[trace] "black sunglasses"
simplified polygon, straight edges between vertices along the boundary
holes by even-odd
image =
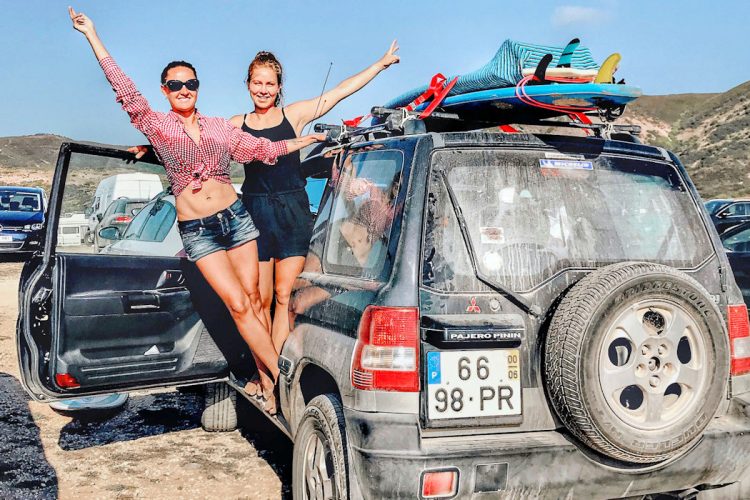
[[[194,91],[198,90],[199,86],[199,79],[190,79],[184,82],[179,80],[170,80],[166,81],[164,85],[172,92],[178,91],[182,89],[183,85],[190,91]]]

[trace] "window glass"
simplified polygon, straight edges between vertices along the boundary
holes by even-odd
[[[744,216],[750,214],[750,210],[748,208],[749,203],[735,203],[728,206],[723,213],[728,216]]]
[[[350,155],[345,158],[342,167],[333,180],[337,185],[325,251],[325,269],[330,272],[374,279],[380,276],[384,269],[394,216],[399,208],[395,202],[400,188],[403,157],[400,151],[371,150]]]
[[[122,238],[133,218],[131,210],[143,205],[164,190],[168,184],[163,166],[141,161],[129,164],[124,158],[78,152],[72,152],[70,158],[66,177],[62,182],[62,197],[60,215],[57,221],[58,233],[56,251],[70,253],[146,255],[138,245],[124,246]],[[161,255],[175,255],[176,251],[167,248]],[[101,230],[112,226],[118,231],[108,230],[102,235]],[[148,255],[159,255],[158,250],[151,250]],[[116,239],[119,230],[120,239]]]
[[[673,167],[666,164],[622,157],[602,156],[590,159],[550,160],[538,152],[490,151],[467,150],[439,152],[434,155],[430,195],[435,197],[436,213],[455,212],[442,223],[428,226],[425,242],[434,241],[433,245],[425,245],[425,268],[429,252],[435,252],[430,265],[434,268],[447,267],[429,283],[442,290],[464,286],[458,277],[473,281],[471,269],[455,248],[464,238],[450,217],[462,215],[465,220],[470,246],[479,271],[484,278],[512,291],[528,291],[563,269],[598,267],[629,260],[657,262],[676,267],[694,267],[710,255],[711,248],[705,228],[693,201]],[[452,191],[457,207],[453,206],[448,189]]]
[[[40,194],[21,190],[9,189],[0,189],[0,211],[38,212],[42,210],[42,204]]]
[[[741,252],[750,252],[750,228],[747,228],[723,240],[723,246],[730,251]]]
[[[171,202],[162,199],[150,204],[140,211],[128,227],[123,238],[125,240],[135,240],[147,242],[163,242],[173,225],[176,217],[176,210],[174,206]]]

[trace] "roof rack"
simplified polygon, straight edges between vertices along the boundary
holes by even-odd
[[[382,107],[373,107],[370,115],[384,121],[374,125],[362,127],[353,127],[345,125],[315,124],[314,129],[316,133],[327,133],[327,143],[344,144],[359,138],[366,140],[374,140],[375,138],[400,135],[411,135],[435,131],[441,132],[478,130],[494,128],[511,123],[468,120],[455,113],[433,112],[426,118],[420,118],[421,113],[400,108],[394,109]],[[582,123],[578,121],[567,121],[539,119],[513,120],[512,125],[527,125],[543,127],[570,128],[590,130],[596,138],[627,140],[639,142],[636,137],[640,135],[641,127],[637,125],[617,125],[608,120],[602,123]]]

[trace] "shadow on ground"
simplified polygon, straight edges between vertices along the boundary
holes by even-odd
[[[39,430],[29,410],[28,397],[17,379],[5,373],[0,373],[0,498],[6,499],[25,498],[57,499],[58,489],[58,481],[56,471],[47,461],[44,453]]]
[[[151,395],[131,396],[124,409],[114,415],[100,414],[87,412],[64,426],[60,433],[59,446],[66,451],[76,450],[118,442],[135,440],[146,437],[191,429],[199,427],[203,401],[201,394],[191,393],[167,392]]]
[[[264,416],[259,410],[248,403],[242,397],[238,395],[238,414],[242,436],[255,447],[257,454],[269,464],[281,481],[281,499],[292,500],[292,458],[293,446],[292,441]]]

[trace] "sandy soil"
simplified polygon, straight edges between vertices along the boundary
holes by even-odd
[[[150,498],[202,499],[207,498],[290,498],[291,464],[291,442],[252,407],[243,406],[241,418],[243,430],[227,433],[205,433],[200,427],[201,397],[197,394],[172,391],[156,393],[133,393],[124,409],[117,414],[94,420],[80,420],[60,415],[44,404],[31,401],[20,384],[15,339],[15,324],[17,317],[17,287],[22,263],[0,261],[0,498],[58,498],[63,499]]]

